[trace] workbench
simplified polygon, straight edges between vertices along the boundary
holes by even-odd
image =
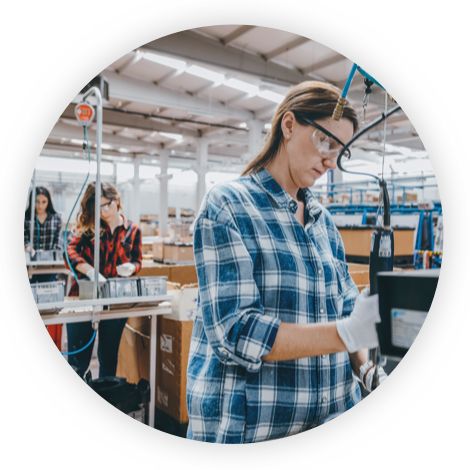
[[[117,319],[147,316],[151,317],[149,378],[150,376],[150,400],[148,418],[148,425],[154,428],[155,412],[157,349],[157,325],[156,316],[161,315],[171,314],[171,296],[167,295],[160,296],[107,298],[88,300],[67,300],[60,302],[38,304],[38,308],[45,325],[76,323],[89,321],[96,322]]]
[[[49,274],[47,275],[58,274],[67,274],[70,272],[68,268],[67,269],[62,260],[55,261],[31,261],[26,263],[29,279],[34,275]]]

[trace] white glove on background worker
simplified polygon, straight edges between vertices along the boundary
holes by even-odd
[[[94,268],[90,268],[85,274],[91,281],[94,281],[95,273],[95,272]],[[100,273],[98,275],[98,280],[100,283],[104,283],[106,282],[106,278]]]
[[[31,256],[31,257],[35,257],[34,256],[36,252],[33,247],[29,244],[28,243],[25,247],[25,252],[29,252]]]
[[[135,272],[136,268],[134,264],[129,262],[128,262],[117,266],[117,272],[119,276],[124,277],[130,277]]]
[[[356,299],[355,305],[350,316],[343,319],[337,320],[336,325],[338,333],[341,339],[350,353],[358,351],[365,348],[370,349],[378,346],[378,338],[375,325],[381,321],[379,312],[378,295],[368,295],[368,290],[361,293]]]
[[[374,365],[372,361],[368,361],[360,367],[360,376],[359,378],[363,386],[368,392],[372,392],[372,382],[376,367],[379,367],[378,372],[378,379],[379,385],[383,383],[388,376],[387,375],[381,366]]]

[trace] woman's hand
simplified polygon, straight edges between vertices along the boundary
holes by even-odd
[[[132,263],[128,262],[117,266],[116,269],[119,276],[124,277],[130,277],[135,272],[136,268],[136,266]]]
[[[350,316],[346,318],[338,320],[336,323],[338,334],[350,353],[358,351],[365,348],[370,349],[378,346],[378,338],[376,328],[376,323],[380,323],[379,307],[377,294],[371,296],[365,291],[358,296],[353,310]]]

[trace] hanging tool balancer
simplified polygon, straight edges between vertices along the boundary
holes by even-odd
[[[342,164],[342,157],[350,153],[349,147],[360,137],[371,129],[387,119],[390,116],[401,109],[398,105],[389,110],[385,110],[380,117],[370,123],[353,136],[351,140],[343,146],[343,148],[338,157],[338,168],[345,172],[364,175],[376,179],[380,188],[381,203],[383,206],[383,216],[381,220],[378,217],[376,226],[371,239],[371,245],[369,265],[370,294],[376,294],[378,291],[377,280],[377,273],[383,271],[393,271],[394,245],[394,240],[393,231],[391,227],[391,217],[390,200],[384,175],[381,177],[371,174],[351,171],[344,168]],[[376,80],[354,63],[332,116],[333,119],[338,120],[342,117],[348,91],[357,70],[364,78],[365,88],[365,93],[369,96],[373,83],[384,89]],[[370,351],[370,358],[374,364],[379,364],[379,349],[377,348]],[[378,367],[376,367],[372,383],[372,390],[378,386]]]
[[[372,235],[369,265],[370,293],[373,294],[377,293],[377,273],[381,271],[393,271],[394,241],[393,232],[390,222],[391,217],[390,210],[390,202],[386,182],[383,176],[380,178],[374,175],[367,175],[374,177],[379,183],[381,198],[381,202],[383,206],[383,215],[381,223],[377,219],[377,225]],[[363,76],[366,89],[365,93],[370,94],[372,85],[375,84],[383,89],[382,85],[356,64],[353,64],[347,80],[333,114],[333,119],[338,120],[342,117],[344,107],[349,89],[356,72],[359,72]],[[338,158],[338,167],[343,171],[353,173],[344,169],[341,163],[341,159],[352,143],[369,130],[382,122],[392,114],[401,108],[397,106],[387,113],[383,113],[382,116],[371,123],[354,136],[344,147]]]

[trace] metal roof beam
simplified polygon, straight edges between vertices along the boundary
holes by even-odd
[[[306,75],[310,74],[311,73],[315,73],[316,71],[326,67],[329,66],[336,64],[342,61],[347,60],[345,57],[339,54],[337,54],[333,56],[322,60],[315,63],[301,70]]]
[[[301,72],[267,61],[256,55],[230,46],[225,46],[219,42],[190,31],[184,31],[158,39],[145,45],[142,49],[176,56],[190,61],[228,69],[238,73],[242,73],[254,76],[279,85],[292,85],[311,78]]]
[[[293,40],[263,55],[265,60],[269,61],[278,56],[282,54],[298,47],[310,41],[309,39],[302,36],[299,36]]]
[[[223,45],[227,45],[240,37],[247,32],[253,29],[254,27],[255,26],[244,25],[239,27],[232,32],[222,38],[220,41]]]
[[[247,111],[234,109],[229,108],[219,103],[213,102],[209,103],[208,100],[194,97],[161,87],[145,81],[123,76],[107,70],[104,74],[109,83],[109,93],[112,98],[116,99],[172,108],[186,111],[190,114],[205,116],[217,116],[226,117],[243,120],[252,119],[253,113]]]

